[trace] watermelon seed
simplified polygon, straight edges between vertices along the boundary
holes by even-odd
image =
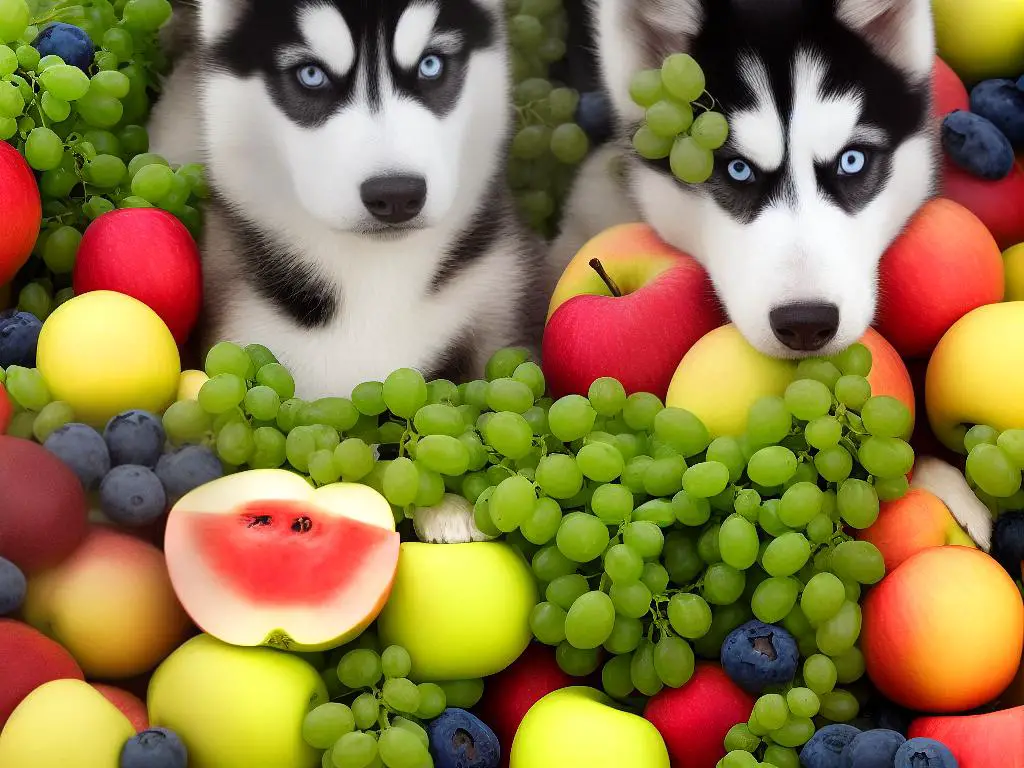
[[[250,517],[247,527],[250,528],[258,526],[267,526],[272,524],[272,517],[269,515],[259,515]]]
[[[297,533],[305,533],[311,530],[312,526],[312,522],[310,518],[303,516],[296,519],[291,526],[292,530]]]

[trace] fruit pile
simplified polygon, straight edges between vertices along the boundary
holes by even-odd
[[[1018,80],[1004,79],[990,79],[977,84],[970,92],[969,105],[971,111],[955,110],[944,118],[941,132],[942,144],[947,154],[958,166],[980,178],[995,181],[1005,179],[1016,165],[1015,152],[1024,150],[1024,73]]]

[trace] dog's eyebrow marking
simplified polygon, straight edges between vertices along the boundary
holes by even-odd
[[[793,160],[802,165],[830,161],[857,135],[858,126],[863,109],[863,95],[855,90],[841,91],[828,90],[823,87],[828,74],[827,64],[820,57],[801,50],[794,56],[792,73],[793,109],[790,125],[789,147],[800,147],[804,155]],[[806,172],[811,169],[802,167],[801,171]]]
[[[431,40],[439,13],[438,5],[427,2],[414,2],[408,6],[401,16],[396,27],[393,40],[393,54],[398,66],[405,70],[410,70],[416,66]]]
[[[780,169],[785,157],[785,133],[782,119],[774,96],[771,82],[764,62],[756,55],[745,55],[740,58],[739,68],[755,105],[752,109],[737,111],[730,118],[730,131],[733,138],[732,142],[737,152],[762,170],[772,172]]]
[[[299,11],[298,26],[312,54],[336,75],[343,76],[348,74],[354,63],[356,55],[356,50],[352,33],[342,14],[333,6],[322,4],[312,4]],[[281,59],[298,53],[297,49],[289,49],[281,53]]]

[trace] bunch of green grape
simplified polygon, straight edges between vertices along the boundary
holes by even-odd
[[[551,235],[562,203],[568,193],[576,169],[589,150],[589,138],[575,120],[579,97],[578,91],[550,82],[549,67],[565,57],[568,23],[562,0],[506,0],[513,68],[515,123],[515,134],[511,147],[509,178],[520,212],[533,228],[545,235]]]
[[[1024,468],[1024,429],[1009,429],[1001,431],[986,425],[975,425],[966,432],[964,439],[964,449],[967,454],[965,473],[969,483],[979,497],[993,513],[1024,509],[1024,493],[1021,473]]]
[[[698,62],[688,54],[673,54],[666,58],[661,68],[641,71],[634,76],[630,85],[630,94],[634,102],[646,110],[644,120],[633,136],[633,147],[641,157],[650,160],[669,160],[672,172],[679,180],[692,184],[703,183],[710,178],[714,165],[713,151],[723,146],[728,136],[728,126],[725,115],[700,102],[706,95],[705,76]],[[695,118],[694,109],[700,110]]]
[[[314,749],[323,750],[322,765],[326,768],[363,768],[367,766],[382,766],[386,768],[431,768],[433,761],[428,751],[429,740],[424,726],[443,712],[448,706],[471,707],[479,701],[483,688],[481,680],[446,683],[416,683],[409,679],[412,669],[411,657],[406,649],[396,645],[381,649],[375,634],[369,630],[354,641],[333,653],[323,674],[332,701],[312,709],[306,716],[302,726],[302,738]]]
[[[19,366],[11,366],[5,370],[0,366],[0,385],[4,386],[15,407],[15,412],[5,434],[26,439],[34,439],[41,443],[55,430],[75,420],[75,414],[71,406],[66,402],[53,400],[50,391],[38,369]]]
[[[200,202],[209,196],[201,165],[191,164],[173,168],[164,158],[149,152],[149,139],[144,127],[152,96],[167,65],[158,45],[157,32],[172,14],[168,0],[61,0],[31,7],[23,0],[0,0],[0,137],[16,148],[37,173],[43,206],[42,227],[31,259],[17,276],[17,307],[44,320],[55,307],[72,296],[71,275],[82,234],[91,221],[114,208],[159,207],[177,216],[196,238],[202,225]],[[41,58],[32,42],[50,22],[70,23],[87,32],[95,47],[94,60],[86,72],[50,54]]]

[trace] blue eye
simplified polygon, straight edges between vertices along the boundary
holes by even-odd
[[[301,86],[307,89],[314,90],[324,87],[328,82],[328,78],[323,69],[316,65],[310,64],[302,67],[297,71],[297,78]]]
[[[730,177],[735,181],[741,183],[746,183],[753,180],[754,174],[752,167],[745,161],[741,159],[735,159],[730,161],[727,167],[727,171]]]
[[[856,175],[863,171],[866,165],[866,157],[863,151],[850,149],[844,152],[840,158],[838,171],[839,175]]]
[[[430,54],[421,59],[418,69],[419,76],[423,79],[430,80],[434,80],[440,77],[444,69],[444,63],[441,57],[434,54]]]

